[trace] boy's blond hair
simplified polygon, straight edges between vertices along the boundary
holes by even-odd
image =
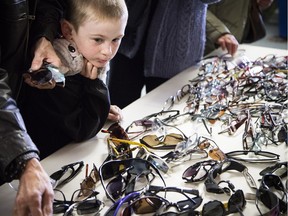
[[[79,26],[85,22],[85,21],[93,19],[119,19],[123,17],[128,16],[128,13],[125,1],[123,0],[69,0],[67,6],[67,10],[64,18],[71,23],[74,27],[76,31],[78,30]]]

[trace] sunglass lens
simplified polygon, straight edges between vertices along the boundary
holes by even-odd
[[[53,214],[65,213],[67,209],[68,209],[70,205],[66,204],[53,204]]]
[[[81,202],[77,205],[77,213],[80,215],[94,213],[98,211],[101,205],[101,202],[98,200],[89,200]]]
[[[220,201],[214,200],[215,201],[211,201],[207,203],[203,206],[202,215],[203,216],[224,216],[225,210],[223,205]]]
[[[123,216],[130,216],[131,214],[131,210],[136,214],[150,214],[155,212],[161,207],[163,203],[162,203],[161,199],[160,199],[156,197],[145,197],[147,198],[142,198],[133,203],[131,206],[126,208],[123,213]]]
[[[128,140],[129,138],[127,134],[123,128],[118,124],[120,123],[115,122],[117,123],[112,124],[108,129],[108,130],[111,134],[111,136],[119,139],[123,139]]]
[[[110,181],[107,186],[106,188],[107,192],[111,195],[113,199],[118,199],[122,194],[124,190],[125,186],[124,180],[120,174],[119,176],[118,176]]]
[[[183,173],[182,178],[187,180],[188,181],[195,181],[193,182],[204,180],[206,177],[209,171],[217,162],[213,160],[207,160],[209,161],[200,162],[193,165],[187,168]]]
[[[284,185],[283,185],[279,176],[271,174],[268,174],[264,176],[263,179],[264,183],[270,188],[270,187],[274,186],[276,190],[277,189],[283,191],[285,190]]]
[[[169,169],[169,166],[165,163],[164,163],[162,159],[155,157],[152,155],[151,155],[146,159],[157,168],[162,171],[162,172],[167,173]]]
[[[195,176],[199,173],[200,169],[200,165],[198,166],[191,166],[186,169],[183,173],[182,178],[184,178],[184,179],[193,181],[194,180],[198,179],[200,178]],[[204,172],[203,171],[200,175],[202,178],[205,174],[206,175],[205,169]]]
[[[213,149],[209,150],[209,155],[212,159],[217,160],[223,161],[226,157],[224,153],[218,148]]]
[[[183,136],[180,134],[170,133],[172,134],[168,134],[166,135],[164,141],[163,139],[163,143],[165,143],[167,145],[175,145],[184,140]]]
[[[39,70],[32,73],[30,73],[30,75],[33,81],[35,81],[39,84],[43,84],[49,82],[52,78],[52,73],[49,69],[45,68],[40,68]]]
[[[242,210],[246,203],[243,192],[242,190],[237,190],[230,198],[228,204],[229,213],[234,213],[238,212]]]

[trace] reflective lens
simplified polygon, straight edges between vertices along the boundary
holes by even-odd
[[[231,213],[236,213],[240,211],[242,211],[242,210],[245,206],[246,205],[246,201],[242,190],[238,190],[233,194],[232,194],[228,202],[228,212]]]
[[[213,200],[215,201],[209,201],[209,202],[204,204],[202,212],[202,216],[224,216],[225,214],[225,209],[223,203],[217,200]]]
[[[153,196],[149,197],[142,198],[138,200],[128,207],[124,209],[123,214],[123,216],[128,216],[132,215],[131,209],[134,213],[139,214],[147,214],[156,212],[161,206],[163,204],[163,200],[157,197],[151,197]]]
[[[208,174],[208,173],[216,163],[218,162],[213,160],[209,160],[207,161],[199,162],[189,167],[184,171],[182,175],[182,179],[184,179],[189,182],[195,182],[205,180]]]

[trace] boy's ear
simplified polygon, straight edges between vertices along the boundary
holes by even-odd
[[[62,20],[61,23],[61,30],[64,37],[65,38],[69,40],[70,39],[72,39],[72,25],[66,20]]]

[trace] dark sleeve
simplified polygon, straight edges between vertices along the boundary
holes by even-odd
[[[70,107],[75,107],[73,111],[67,116],[65,125],[69,125],[68,132],[73,136],[75,141],[82,141],[91,138],[97,134],[101,129],[105,123],[107,119],[109,113],[110,107],[110,101],[109,92],[106,85],[99,79],[92,80],[84,77],[80,75],[76,75],[71,77],[74,81],[77,80],[76,85],[81,86],[82,89],[74,93],[75,98],[73,102],[73,96],[70,97],[70,103],[75,103]],[[66,90],[70,87],[70,91],[71,92],[67,93],[71,95],[73,86],[69,86],[65,86]],[[74,90],[78,87],[74,86]]]
[[[60,20],[63,16],[63,12],[66,7],[66,1],[64,0],[38,0],[38,1],[35,12],[35,21],[33,22],[32,29],[32,33],[33,37],[32,41],[34,41],[34,42],[41,37],[45,36],[48,40],[53,41],[53,40],[57,35],[59,31],[59,28]]]
[[[34,157],[38,157],[38,150],[27,133],[23,120],[15,101],[11,97],[11,91],[7,84],[8,80],[7,73],[4,69],[0,69],[0,183],[10,181],[14,174],[9,173],[8,167],[14,162],[17,158],[22,157],[26,154],[30,154],[29,158]]]

